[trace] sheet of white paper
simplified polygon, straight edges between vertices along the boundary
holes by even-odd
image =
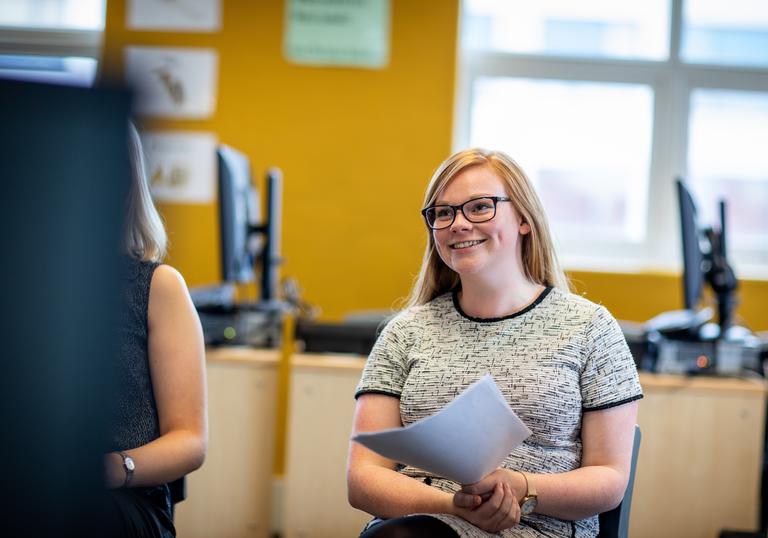
[[[500,466],[509,453],[532,433],[509,406],[490,375],[486,375],[469,387],[439,412],[405,427],[357,434],[353,440],[394,461],[416,467],[463,484],[470,484],[476,482]]]

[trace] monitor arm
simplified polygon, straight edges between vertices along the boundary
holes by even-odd
[[[734,293],[738,286],[738,281],[732,268],[728,262],[724,252],[723,239],[719,233],[709,228],[705,232],[711,246],[710,252],[705,256],[706,270],[705,274],[707,282],[716,295],[718,307],[718,317],[721,338],[724,337],[726,331],[731,324],[733,310],[736,304],[736,297]]]

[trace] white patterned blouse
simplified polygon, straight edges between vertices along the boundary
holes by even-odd
[[[523,310],[507,317],[492,319],[473,318],[462,312],[455,293],[447,293],[424,305],[407,309],[391,320],[380,335],[368,359],[355,394],[380,393],[399,398],[402,423],[406,425],[435,413],[485,374],[491,374],[512,408],[533,433],[522,445],[511,452],[503,463],[503,467],[535,473],[561,473],[580,467],[582,448],[580,432],[583,413],[624,404],[643,397],[634,361],[618,324],[605,308],[576,295],[554,288],[546,288],[534,302]],[[572,522],[533,513],[522,518],[521,523],[496,535],[488,534],[460,518],[445,514],[434,515],[448,524],[463,537],[595,536],[598,531],[598,517]],[[401,465],[400,472],[448,492],[456,491],[460,485],[416,468]]]

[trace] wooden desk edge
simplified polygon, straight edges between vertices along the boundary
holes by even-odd
[[[765,380],[757,378],[748,378],[705,376],[687,376],[668,374],[660,374],[644,372],[639,372],[640,382],[644,390],[656,391],[661,390],[677,390],[681,389],[705,392],[735,392],[763,397],[768,393],[768,385]]]
[[[281,353],[281,349],[262,349],[245,346],[233,346],[229,347],[206,348],[206,361],[209,363],[232,363],[249,364],[255,366],[270,367],[274,366],[280,361]]]
[[[324,354],[301,353],[295,354],[291,357],[291,366],[299,368],[324,369],[347,370],[361,372],[365,364],[366,359],[364,356],[349,354]]]

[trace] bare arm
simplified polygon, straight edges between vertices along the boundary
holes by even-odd
[[[414,513],[450,513],[452,508],[452,495],[438,490],[419,481],[396,472],[394,462],[383,457],[355,442],[350,442],[347,471],[348,499],[352,506],[376,516],[384,518],[398,517]],[[357,399],[352,433],[381,430],[387,428],[401,427],[399,400],[394,397],[377,394],[363,394]]]
[[[612,408],[584,413],[582,421],[582,438],[583,450],[581,467],[573,471],[555,474],[529,474],[535,482],[539,502],[535,512],[567,520],[583,519],[611,509],[620,503],[627,485],[630,469],[633,438],[637,414],[637,402],[631,402]],[[470,495],[457,493],[455,501],[459,506],[476,506],[480,501],[480,496],[487,496],[498,481],[509,483],[519,499],[526,494],[524,480],[520,473],[506,469],[499,469],[476,484],[467,486],[462,490]]]
[[[166,265],[161,265],[154,272],[151,283],[148,312],[148,341],[149,363],[157,409],[161,436],[156,440],[126,452],[135,460],[136,468],[131,486],[150,486],[170,482],[200,467],[204,459],[207,442],[207,419],[204,347],[200,323],[183,279],[176,270]],[[112,453],[105,456],[107,487],[120,487],[125,477],[120,456]]]

